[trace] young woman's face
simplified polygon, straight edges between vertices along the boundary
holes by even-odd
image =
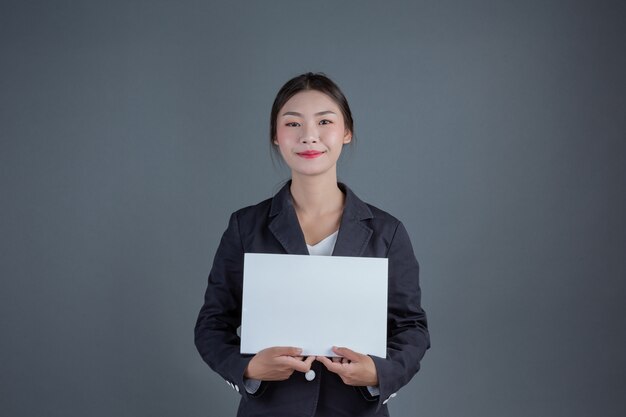
[[[336,163],[340,155],[343,145],[351,141],[351,132],[346,130],[342,113],[339,107],[330,97],[323,93],[315,90],[308,90],[296,94],[288,100],[278,113],[275,144],[278,145],[283,158],[292,171],[292,175],[320,175],[336,169]]]

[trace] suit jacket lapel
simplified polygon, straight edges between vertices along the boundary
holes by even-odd
[[[295,254],[308,255],[308,251],[305,240],[294,209],[290,191],[291,180],[273,197],[270,212],[271,220],[268,227],[275,237],[284,248],[287,254]]]
[[[369,219],[373,216],[368,206],[363,202],[344,184],[338,183],[339,187],[346,195],[345,205],[335,246],[333,252],[333,256],[361,256],[366,248],[372,234],[372,230],[363,220]],[[298,254],[307,255],[308,251],[305,240],[294,209],[290,191],[291,180],[273,197],[270,212],[271,220],[268,227],[273,234],[288,254]]]
[[[340,183],[338,185],[346,195],[345,205],[335,246],[333,252],[333,256],[361,256],[367,246],[373,232],[372,230],[363,220],[369,219],[373,217],[372,213],[368,206],[357,197],[348,187]]]

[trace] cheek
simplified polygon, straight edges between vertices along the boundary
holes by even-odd
[[[287,130],[283,127],[278,126],[276,132],[276,140],[277,144],[279,144],[283,143],[287,140],[288,136],[288,134]]]
[[[278,149],[280,154],[284,156],[284,155],[287,150],[289,141],[285,134],[285,131],[281,132],[280,129],[277,129],[276,134],[276,138],[274,142],[275,146],[277,146]]]
[[[332,137],[332,141],[335,146],[342,147],[344,143],[345,135],[345,131],[342,129],[337,129],[333,131]]]

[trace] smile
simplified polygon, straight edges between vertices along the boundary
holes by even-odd
[[[324,154],[324,152],[319,151],[307,150],[309,151],[299,152],[296,154],[299,156],[307,159],[311,159],[316,158]]]

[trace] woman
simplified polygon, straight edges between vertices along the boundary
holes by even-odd
[[[420,361],[430,344],[425,314],[421,307],[418,267],[407,232],[399,221],[387,213],[363,202],[346,186],[337,182],[337,162],[343,147],[351,142],[354,130],[351,112],[345,97],[336,84],[322,74],[307,73],[291,79],[278,92],[271,111],[270,126],[270,145],[278,150],[291,171],[291,180],[272,198],[233,213],[215,256],[203,305],[195,327],[196,346],[204,360],[242,396],[237,416],[388,416],[386,404],[418,371]],[[333,347],[338,357],[301,357],[299,347],[275,347],[262,350],[253,356],[240,354],[237,330],[241,322],[243,255],[247,253],[276,253],[376,257],[389,258],[388,293],[387,356],[383,358],[354,352],[347,347]]]

